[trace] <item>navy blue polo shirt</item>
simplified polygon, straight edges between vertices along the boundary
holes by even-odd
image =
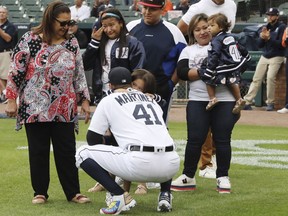
[[[11,49],[15,48],[13,46],[13,36],[14,37],[16,32],[16,28],[12,23],[7,20],[4,24],[0,25],[0,27],[5,33],[9,34],[12,38],[12,40],[10,42],[6,42],[1,36],[0,38],[0,52],[4,52],[2,51]]]

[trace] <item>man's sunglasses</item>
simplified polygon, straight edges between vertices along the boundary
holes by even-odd
[[[65,21],[61,21],[56,18],[54,18],[60,25],[61,27],[65,27],[66,25],[71,26],[75,24],[75,21],[73,20]]]

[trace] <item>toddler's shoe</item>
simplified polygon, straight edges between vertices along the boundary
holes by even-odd
[[[212,99],[211,99],[206,107],[206,110],[209,111],[210,110],[219,102],[217,98],[215,97]]]
[[[246,101],[241,98],[238,100],[237,100],[235,105],[232,111],[233,114],[239,114],[241,110],[245,108]]]

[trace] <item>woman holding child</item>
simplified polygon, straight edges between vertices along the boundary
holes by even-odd
[[[206,109],[209,99],[205,83],[199,78],[198,70],[201,66],[203,60],[207,57],[209,44],[212,37],[208,29],[208,16],[202,13],[194,16],[190,22],[188,31],[189,41],[189,45],[182,52],[179,58],[177,67],[178,75],[180,79],[189,81],[189,101],[186,108],[187,130],[188,136],[185,155],[183,174],[172,182],[171,189],[177,191],[194,190],[196,186],[195,175],[198,163],[201,153],[201,148],[206,138],[210,127],[211,129],[216,148],[217,168],[216,174],[217,180],[217,186],[219,193],[230,193],[231,186],[228,174],[231,158],[231,136],[233,128],[239,118],[239,114],[233,114],[232,111],[235,104],[235,99],[229,90],[226,85],[220,85],[216,87],[216,95],[219,102],[212,110],[208,111]]]

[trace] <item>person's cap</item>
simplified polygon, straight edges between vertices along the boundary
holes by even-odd
[[[70,19],[70,26],[72,26],[77,25],[77,21],[76,21],[72,19],[71,21]]]
[[[108,77],[110,83],[114,85],[118,85],[129,84],[132,82],[131,77],[131,73],[127,68],[121,67],[116,67],[110,70]]]
[[[279,10],[276,8],[269,8],[266,13],[266,15],[271,15],[278,16],[279,14]]]
[[[162,8],[165,4],[165,0],[140,0],[140,2],[138,2],[138,4],[149,7],[160,8]]]

